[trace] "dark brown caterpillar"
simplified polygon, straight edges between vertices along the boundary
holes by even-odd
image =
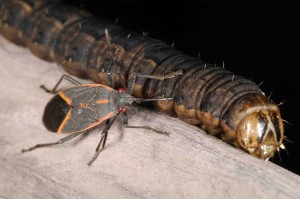
[[[58,62],[69,73],[78,77],[89,77],[98,83],[107,84],[107,72],[111,67],[114,75],[114,82],[116,86],[125,84],[129,76],[134,73],[155,74],[167,73],[182,69],[185,75],[163,81],[138,79],[134,88],[134,97],[150,98],[157,96],[174,97],[174,101],[157,102],[158,109],[172,116],[176,116],[190,124],[200,126],[212,135],[219,135],[222,139],[248,151],[252,155],[265,159],[272,157],[276,151],[284,147],[282,143],[284,136],[283,124],[277,104],[267,98],[255,83],[243,77],[235,75],[221,67],[217,67],[186,55],[163,42],[126,30],[114,23],[93,17],[88,13],[77,8],[63,4],[57,1],[43,0],[0,0],[0,32],[8,39],[16,44],[26,46],[37,56],[45,60]],[[108,45],[104,32],[106,27],[109,32],[111,45]]]

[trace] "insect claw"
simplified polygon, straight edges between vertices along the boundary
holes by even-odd
[[[21,153],[24,153],[30,151],[29,149],[23,149],[22,148]]]
[[[173,100],[175,98],[165,98],[164,95],[162,96],[158,96],[154,99],[157,100],[167,100],[165,101],[169,100]]]
[[[162,98],[159,100],[164,100],[168,101],[169,100],[173,100],[175,98]]]
[[[156,132],[163,135],[170,136],[170,133],[165,131],[161,132],[163,131],[159,132]]]
[[[180,69],[174,72],[172,72],[163,76],[162,79],[173,78],[178,75],[182,75],[183,73],[182,69]]]
[[[176,75],[182,75],[183,74],[183,70],[181,69],[178,70],[173,73]]]
[[[52,91],[46,88],[45,85],[40,85],[40,88],[44,90],[44,91],[48,93],[52,93]]]
[[[167,136],[170,136],[170,133],[166,131],[164,131],[163,134]]]
[[[166,131],[161,131],[154,129],[151,128],[151,130],[155,132],[156,133],[165,135],[169,136],[170,133]]]
[[[91,166],[92,165],[94,161],[90,160],[87,164],[89,166]]]

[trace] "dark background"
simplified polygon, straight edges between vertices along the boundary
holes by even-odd
[[[271,97],[276,103],[285,102],[281,107],[282,117],[290,123],[285,125],[285,135],[293,143],[286,143],[286,151],[281,151],[280,156],[276,155],[271,161],[295,173],[300,174],[300,147],[299,124],[300,104],[299,100],[300,92],[300,76],[298,71],[300,62],[299,30],[300,20],[300,8],[295,5],[278,2],[255,2],[247,3],[243,1],[235,3],[196,0],[198,1],[142,1],[132,0],[128,1],[114,0],[96,0],[92,1],[76,0],[65,0],[73,4],[81,6],[101,18],[112,20],[118,19],[120,25],[128,29],[141,33],[145,31],[152,37],[164,41],[169,44],[174,42],[176,48],[193,57],[197,57],[199,52],[203,60],[210,63],[221,65],[225,62],[225,68],[235,73],[252,79],[258,84],[263,81],[261,88],[268,95],[272,93]]]

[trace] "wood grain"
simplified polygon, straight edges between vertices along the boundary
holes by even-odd
[[[124,129],[118,119],[110,130],[107,143],[107,147],[91,167],[86,164],[90,159],[100,138],[99,130],[97,129],[81,137],[59,146],[40,149],[21,155],[21,149],[40,143],[55,141],[60,139],[62,135],[50,133],[43,127],[41,120],[44,107],[51,95],[42,91],[39,87],[42,83],[50,87],[54,85],[61,75],[65,73],[60,67],[55,64],[42,61],[35,57],[26,49],[15,46],[0,37],[0,71],[1,75],[0,94],[1,109],[0,114],[0,124],[1,128],[0,137],[0,198],[22,199],[27,198],[296,198],[300,198],[300,177],[293,173],[270,162],[265,162],[227,144],[207,134],[196,127],[184,123],[175,118],[171,118],[160,113],[135,106],[131,107],[130,125],[147,124],[159,129],[171,132],[170,136],[159,135],[146,130],[130,129]]]

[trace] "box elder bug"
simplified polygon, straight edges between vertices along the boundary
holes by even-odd
[[[105,121],[105,126],[101,134],[101,138],[97,146],[93,157],[88,163],[89,167],[94,162],[105,145],[109,129],[118,115],[121,119],[125,128],[140,128],[152,130],[156,133],[168,135],[168,132],[164,132],[147,126],[132,126],[128,124],[128,116],[126,112],[127,108],[134,102],[138,103],[147,101],[168,100],[172,100],[172,98],[157,97],[150,99],[135,98],[132,95],[136,77],[143,78],[148,78],[162,80],[182,74],[181,70],[164,75],[154,75],[134,74],[130,76],[127,89],[123,88],[119,88],[118,90],[113,89],[113,82],[110,71],[108,74],[109,83],[112,87],[110,87],[100,84],[87,84],[83,85],[68,75],[63,75],[54,87],[53,89],[49,90],[44,85],[40,85],[46,92],[56,94],[46,105],[43,117],[43,122],[45,126],[49,131],[61,133],[72,133],[56,142],[39,144],[36,145],[27,149],[23,149],[22,152],[27,152],[38,148],[60,144],[70,140],[75,137],[100,124]],[[63,90],[56,90],[64,78],[76,86]],[[107,42],[110,46],[108,33],[106,29]]]

